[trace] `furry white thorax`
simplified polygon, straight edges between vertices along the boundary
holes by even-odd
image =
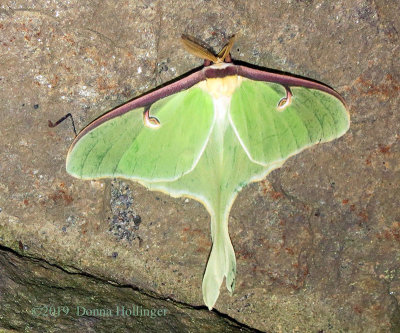
[[[198,83],[198,86],[202,89],[207,92],[211,95],[213,99],[217,99],[221,96],[225,96],[230,98],[235,90],[239,87],[243,79],[243,77],[236,75],[227,76],[222,78],[208,78],[205,80]],[[220,65],[224,65],[222,64],[216,64],[212,66]],[[225,64],[228,65],[230,64]]]

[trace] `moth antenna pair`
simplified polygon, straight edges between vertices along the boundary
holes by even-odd
[[[186,35],[182,35],[181,40],[183,47],[190,53],[204,60],[204,66],[208,66],[214,63],[232,62],[231,55],[230,57],[230,52],[234,44],[235,40],[235,35],[232,36],[229,41],[222,49],[217,55],[215,55],[205,47],[196,42],[193,37],[190,37]]]

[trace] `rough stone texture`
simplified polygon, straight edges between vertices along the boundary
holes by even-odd
[[[1,264],[1,327],[18,331],[49,331],[56,323],[66,331],[95,327],[96,331],[108,331],[109,327],[122,332],[140,324],[149,331],[167,325],[162,321],[119,321],[108,318],[67,316],[49,320],[32,318],[30,309],[42,303],[97,306],[101,304],[116,306],[121,300],[169,309],[168,317],[176,329],[196,332],[241,329],[227,318],[263,331],[274,332],[400,332],[400,225],[399,194],[400,164],[399,131],[400,125],[399,2],[395,0],[283,1],[101,1],[15,1],[0,3],[0,243],[4,248]],[[352,123],[349,132],[339,140],[312,148],[290,159],[282,168],[271,173],[265,181],[247,186],[235,201],[230,218],[230,231],[238,262],[238,283],[233,297],[223,290],[213,313],[204,312],[200,285],[210,247],[209,215],[199,203],[186,199],[174,199],[160,193],[148,191],[139,185],[108,181],[96,182],[76,180],[67,175],[64,167],[66,152],[73,138],[70,124],[66,122],[54,129],[47,128],[47,121],[71,112],[79,129],[104,112],[201,64],[178,45],[181,33],[193,35],[218,50],[234,32],[239,35],[232,57],[251,63],[312,78],[330,85],[343,95],[349,107]],[[198,326],[205,318],[210,326]]]
[[[256,332],[251,329],[204,309],[197,309],[165,299],[163,300],[131,287],[118,285],[78,272],[65,271],[44,261],[18,255],[12,251],[5,249],[0,249],[0,307],[2,315],[1,330],[33,332],[170,332],[191,332],[195,326],[197,332]]]

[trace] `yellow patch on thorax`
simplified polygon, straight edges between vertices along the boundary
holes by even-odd
[[[212,97],[217,99],[223,96],[227,97],[231,97],[236,88],[239,87],[242,81],[243,77],[236,75],[228,76],[222,78],[209,78],[204,81],[202,81],[198,84],[200,88],[204,90],[209,93]]]

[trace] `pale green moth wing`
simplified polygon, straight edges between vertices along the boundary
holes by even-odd
[[[348,111],[342,101],[333,95],[323,91],[299,86],[288,88],[276,83],[257,81],[244,79],[240,86],[234,91],[231,102],[230,115],[234,129],[243,147],[251,160],[262,165],[266,165],[273,162],[282,161],[308,147],[314,144],[332,140],[344,134],[349,127]],[[288,89],[290,101],[287,106],[279,105],[287,93]]]
[[[66,169],[70,174],[79,178],[88,179],[110,177],[119,177],[147,181],[172,180],[178,178],[193,168],[204,149],[211,130],[214,117],[213,107],[211,97],[201,89],[194,87],[156,101],[150,108],[150,114],[158,119],[160,124],[158,128],[144,127],[143,117],[144,107],[137,108],[102,123],[78,138],[71,148],[67,157]]]
[[[203,300],[210,310],[214,307],[220,292],[220,287],[225,277],[227,289],[232,293],[235,287],[236,275],[236,262],[234,250],[228,233],[228,220],[231,207],[239,191],[250,182],[261,180],[273,170],[280,167],[287,158],[312,145],[338,138],[349,129],[349,116],[343,100],[337,92],[322,84],[309,80],[233,64],[229,52],[233,44],[233,38],[218,55],[214,55],[190,39],[184,39],[184,46],[192,53],[205,59],[203,68],[177,81],[127,103],[113,110],[89,124],[74,140],[67,157],[66,168],[69,173],[77,178],[92,179],[110,177],[119,177],[138,181],[149,189],[163,191],[175,197],[186,196],[198,200],[206,207],[211,217],[211,233],[213,245],[202,282]]]

